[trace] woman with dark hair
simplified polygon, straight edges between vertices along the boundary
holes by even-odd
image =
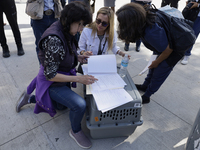
[[[176,63],[182,58],[180,57],[176,57],[176,53],[171,49],[169,48],[168,39],[165,30],[160,25],[156,23],[156,14],[151,12],[149,7],[146,11],[141,5],[135,3],[131,3],[121,7],[116,13],[119,24],[118,31],[119,29],[119,38],[125,41],[130,42],[135,42],[141,38],[144,45],[149,49],[153,51],[153,53],[158,55],[156,59],[152,63],[149,67],[149,71],[145,80],[142,85],[136,85],[137,89],[146,92],[142,96],[142,103],[144,104],[150,102],[150,96],[156,92],[164,82],[168,76],[171,72]]]
[[[152,1],[153,0],[131,0],[131,2],[137,3],[142,5],[142,6],[146,7],[146,5],[150,5]],[[136,52],[139,52],[140,50],[141,40],[140,39],[136,41],[136,49],[135,47]],[[130,43],[125,43],[124,49],[125,51],[129,51],[129,47]]]
[[[83,148],[87,148],[91,147],[91,141],[86,137],[81,129],[81,121],[85,112],[86,107],[86,103],[84,99],[73,91],[71,90],[71,86],[74,87],[76,82],[88,85],[93,83],[97,79],[92,76],[84,75],[80,76],[76,76],[76,72],[75,68],[79,60],[82,63],[86,61],[87,56],[77,55],[77,51],[78,44],[74,37],[76,33],[82,31],[85,24],[91,23],[92,19],[92,16],[87,6],[80,2],[73,2],[65,6],[61,14],[61,18],[49,27],[44,33],[41,38],[39,42],[39,57],[41,64],[39,72],[37,76],[32,81],[27,88],[27,90],[20,97],[15,108],[18,113],[22,107],[27,104],[32,103],[36,103],[34,113],[46,112],[53,117],[56,113],[56,109],[61,110],[67,107],[70,108],[70,118],[72,130],[71,129],[69,133],[72,138],[76,141],[79,146]],[[35,96],[30,94],[36,89]]]

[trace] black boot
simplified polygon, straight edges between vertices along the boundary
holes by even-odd
[[[126,42],[124,48],[125,51],[129,51],[129,43],[127,44]]]
[[[140,46],[136,46],[136,52],[139,52],[140,50]]]
[[[18,46],[17,45],[18,54],[17,52],[18,56],[21,56],[25,54],[24,51],[23,47],[22,46],[22,45]]]
[[[145,92],[147,88],[148,87],[140,84],[135,84],[135,86],[136,86],[138,90]]]
[[[5,58],[11,57],[10,56],[10,52],[8,46],[6,45],[7,46],[2,46],[3,52],[2,56]]]
[[[145,104],[150,102],[150,97],[146,97],[144,94],[142,97],[142,104]]]

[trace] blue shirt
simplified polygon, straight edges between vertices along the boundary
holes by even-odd
[[[167,48],[168,44],[168,39],[165,31],[164,28],[160,27],[156,22],[152,27],[152,29],[150,26],[145,29],[145,32],[144,39],[153,47],[160,53],[161,53]]]
[[[48,10],[49,9],[53,10],[54,12],[54,0],[44,0],[44,11]]]

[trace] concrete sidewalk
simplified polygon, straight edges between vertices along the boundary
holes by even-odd
[[[20,113],[15,113],[15,106],[17,99],[30,82],[38,73],[39,66],[35,50],[35,40],[32,29],[30,26],[30,19],[25,13],[25,0],[16,0],[18,15],[18,21],[21,33],[25,51],[25,56],[17,56],[17,50],[11,29],[6,19],[5,20],[6,23],[5,30],[9,47],[12,55],[6,59],[2,57],[2,52],[0,52],[0,97],[1,95],[0,108],[1,112],[0,117],[1,122],[0,125],[0,150],[76,150],[81,149],[68,134],[70,128],[69,115],[69,111],[60,111],[52,119],[48,114],[42,113],[37,115],[33,113],[34,105],[27,106],[22,109]],[[136,128],[135,132],[131,136],[105,139],[91,139],[93,145],[91,150],[111,150],[109,149],[121,150],[183,150],[199,108],[200,104],[200,58],[200,52],[199,50],[200,42],[198,38],[192,52],[188,65],[183,66],[179,62],[158,92],[151,97],[151,103],[142,106],[143,125]],[[128,69],[134,83],[142,83],[147,74],[136,76],[146,65],[151,54],[142,44],[140,53],[135,51],[135,44],[131,44],[128,53],[131,57]],[[129,0],[116,0],[116,10],[121,6],[129,2]],[[96,11],[103,6],[103,0],[97,0],[96,5]],[[83,96],[82,89],[82,85],[78,83],[78,88],[74,90],[79,94]],[[182,0],[179,3],[179,10],[182,10],[186,2]],[[153,0],[153,3],[159,8],[161,0]],[[124,43],[119,40],[118,44],[123,51]],[[85,124],[83,124],[83,130],[90,136]],[[117,56],[118,64],[122,59]]]

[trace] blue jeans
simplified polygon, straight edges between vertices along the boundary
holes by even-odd
[[[136,41],[136,47],[140,47],[141,43],[141,39],[140,39]]]
[[[31,20],[31,26],[33,30],[35,37],[36,40],[35,41],[37,55],[37,57],[39,52],[38,43],[41,37],[45,30],[51,26],[51,24],[58,20],[58,19],[55,18],[55,14],[53,13],[54,14],[50,15],[49,16],[44,14],[43,19],[38,20],[32,19]]]
[[[143,84],[143,85],[148,88],[147,89],[144,95],[147,97],[149,97],[157,91],[167,78],[171,72],[173,68],[169,66],[165,60],[163,61],[159,64],[157,68],[149,69],[149,71],[146,78],[145,79],[144,83]]]
[[[81,122],[85,112],[86,108],[86,101],[79,95],[73,91],[71,89],[69,86],[61,86],[59,87],[50,87],[49,90],[49,94],[52,101],[56,101],[56,102],[61,104],[69,108],[70,108],[70,112],[69,116],[71,124],[72,129],[75,134],[81,130]]]
[[[200,32],[200,17],[198,16],[194,22],[193,27],[194,33],[195,31],[196,38],[197,38]],[[191,55],[191,51],[193,47],[193,46],[185,52],[185,56],[190,56]]]
[[[140,48],[141,43],[141,39],[138,39],[136,42],[136,47]],[[124,43],[126,44],[124,45],[129,47],[130,43]]]

